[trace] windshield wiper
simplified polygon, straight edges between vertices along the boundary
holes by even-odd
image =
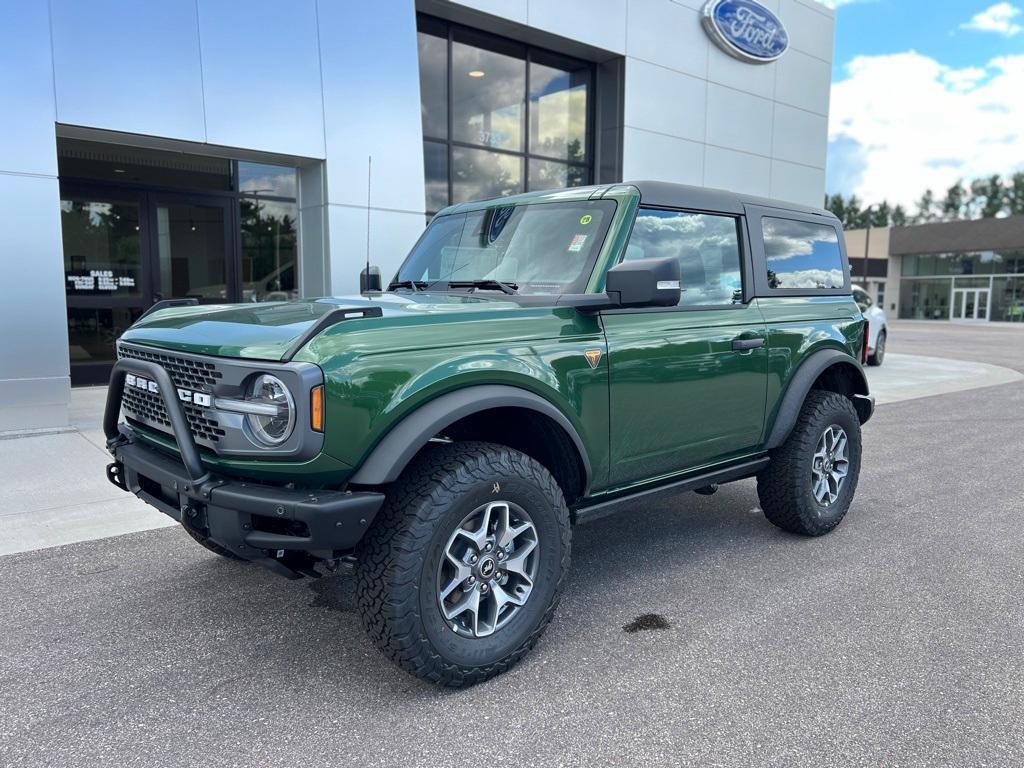
[[[515,295],[518,291],[518,286],[516,283],[504,282],[492,279],[479,279],[475,280],[455,281],[448,282],[448,288],[475,288],[485,290],[498,290],[508,295]]]
[[[407,288],[412,290],[415,292],[419,292],[429,286],[428,283],[424,281],[410,280],[395,280],[390,283],[388,287],[389,292],[394,290],[397,288]]]

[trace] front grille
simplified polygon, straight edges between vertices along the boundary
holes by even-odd
[[[193,390],[208,391],[222,378],[222,373],[217,371],[215,363],[190,359],[170,354],[153,352],[121,345],[119,352],[121,357],[125,357],[145,360],[157,363],[169,373],[176,386]]]
[[[119,349],[119,356],[145,360],[157,363],[167,371],[176,386],[200,392],[211,392],[213,386],[223,375],[212,362],[189,359],[171,354],[152,352],[122,345]],[[172,433],[171,423],[161,395],[130,386],[125,383],[122,407],[128,419]],[[181,402],[195,441],[214,447],[226,433],[216,418],[210,418],[206,409]]]

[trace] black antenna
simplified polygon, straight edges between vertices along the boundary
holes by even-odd
[[[367,223],[366,246],[366,272],[368,277],[370,273],[370,221],[371,217],[370,213],[371,195],[372,165],[372,155],[368,155],[367,199]]]
[[[360,293],[364,295],[382,293],[382,286],[379,268],[371,267],[370,258],[371,190],[372,168],[372,155],[368,155],[367,198],[367,222],[366,245],[366,265],[360,277]]]

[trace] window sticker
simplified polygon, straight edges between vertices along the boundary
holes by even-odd
[[[586,234],[575,234],[572,239],[569,245],[568,252],[572,253],[581,251],[588,237]]]
[[[585,214],[580,218],[579,223],[584,226],[588,225],[592,220],[592,214]]]

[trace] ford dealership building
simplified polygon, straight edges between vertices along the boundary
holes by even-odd
[[[94,0],[9,3],[0,30],[0,94],[7,118],[0,129],[0,260],[8,289],[0,308],[0,431],[64,426],[72,386],[104,383],[114,357],[113,340],[160,298],[195,297],[203,302],[263,301],[355,291],[366,249],[387,280],[432,213],[451,202],[536,189],[647,178],[724,188],[814,205],[823,198],[834,14],[813,0],[438,0],[248,2],[243,8],[225,0]]]

